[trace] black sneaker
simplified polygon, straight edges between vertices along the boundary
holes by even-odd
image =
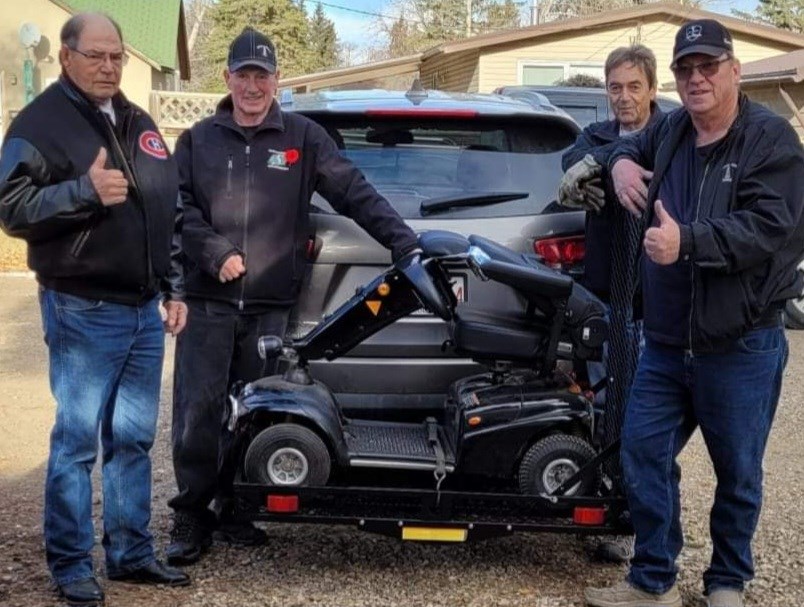
[[[197,514],[179,511],[174,514],[173,527],[170,533],[171,540],[166,550],[167,564],[172,565],[189,565],[198,561],[206,550],[211,546],[212,542],[210,527],[202,517]]]
[[[238,546],[257,546],[262,545],[266,542],[267,536],[263,530],[256,527],[250,522],[221,521],[213,533],[213,536],[216,541]]]

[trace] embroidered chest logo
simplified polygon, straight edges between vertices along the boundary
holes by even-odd
[[[167,149],[160,135],[154,131],[144,131],[139,137],[139,146],[142,151],[151,156],[164,161],[168,156]]]
[[[723,171],[723,175],[722,182],[725,183],[732,183],[732,170],[736,170],[738,165],[735,163],[727,163],[722,166]]]
[[[299,150],[292,148],[284,151],[269,149],[269,156],[267,162],[267,168],[272,169],[287,171],[290,166],[298,162],[300,158]]]

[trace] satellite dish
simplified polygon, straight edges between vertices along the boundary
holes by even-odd
[[[37,46],[41,39],[41,34],[38,26],[32,23],[23,23],[19,31],[19,39],[23,47],[31,49]]]

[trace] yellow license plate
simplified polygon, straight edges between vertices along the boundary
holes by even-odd
[[[419,527],[402,527],[402,540],[421,541],[452,542],[462,542],[466,541],[468,533],[467,529],[457,528],[441,528]]]

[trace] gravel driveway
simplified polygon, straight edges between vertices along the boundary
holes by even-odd
[[[261,548],[235,549],[216,545],[201,563],[188,569],[195,585],[182,589],[155,589],[105,582],[108,606],[306,606],[339,607],[416,606],[504,606],[557,607],[580,606],[583,586],[619,580],[626,568],[591,561],[586,541],[570,536],[524,534],[477,543],[447,546],[407,543],[340,527],[268,524],[269,543]],[[45,350],[41,335],[35,284],[31,279],[0,276],[0,387],[0,606],[29,607],[58,604],[48,586],[41,533],[42,490],[53,404],[47,385]],[[755,543],[757,577],[748,591],[749,606],[790,607],[804,604],[804,517],[798,514],[804,492],[804,424],[800,410],[804,395],[804,332],[789,333],[791,352],[782,400],[765,462],[766,478],[765,504]],[[707,518],[714,488],[713,474],[697,433],[681,460],[684,472],[683,503],[686,545],[680,561],[682,594],[687,607],[702,606],[700,578],[710,555]],[[166,365],[159,433],[154,451],[154,500],[152,529],[159,547],[166,545],[169,520],[166,502],[174,487],[169,448],[171,362]],[[102,552],[96,551],[96,563],[102,564]]]

